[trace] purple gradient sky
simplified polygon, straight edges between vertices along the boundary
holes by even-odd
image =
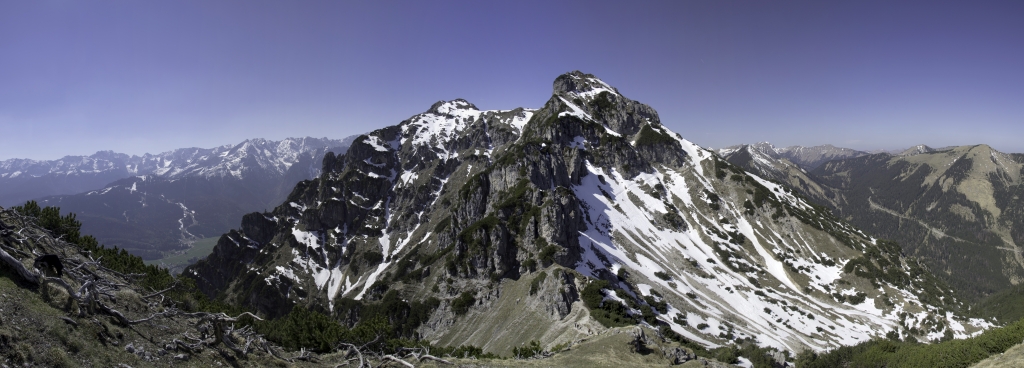
[[[385,1],[363,2],[205,1],[5,1],[0,4],[0,160],[14,157],[48,159],[107,150],[136,154],[193,146],[210,147],[256,137],[276,139],[293,136],[343,137],[395,124],[443,99],[465,98],[484,110],[540,106],[550,97],[552,80],[559,74],[576,69],[597,75],[626,95],[657,108],[665,125],[698,144],[714,147],[768,140],[779,146],[830,144],[866,150],[899,148],[921,143],[936,146],[986,143],[1006,153],[1024,151],[1024,1],[935,2],[881,1],[734,2],[728,1],[606,2]]]

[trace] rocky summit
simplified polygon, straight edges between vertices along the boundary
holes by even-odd
[[[357,138],[344,155],[326,154],[321,176],[298,183],[284,203],[270,211],[245,215],[239,228],[221,236],[212,254],[184,271],[208,297],[249,308],[268,318],[281,317],[297,306],[327,314],[351,327],[375,307],[405,306],[403,334],[445,346],[472,345],[506,356],[531,340],[546,348],[582,341],[617,326],[643,325],[656,329],[660,334],[711,348],[741,342],[790,351],[823,350],[883,336],[911,340],[971,336],[990,324],[966,317],[952,291],[894,243],[875,239],[784,186],[743,170],[663,126],[655,109],[631,99],[593,75],[573,71],[555,79],[551,96],[541,108],[482,111],[464,99],[437,102],[425,112]]]

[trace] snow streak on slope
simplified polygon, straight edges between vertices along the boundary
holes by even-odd
[[[384,198],[370,200],[355,191],[345,201],[363,210],[383,212],[381,216],[372,216],[380,222],[366,222],[366,226],[382,226],[380,236],[349,236],[347,232],[330,234],[327,238],[339,242],[355,242],[372,245],[382,253],[384,260],[362,275],[346,278],[336,265],[320,264],[330,257],[297,253],[292,263],[305,265],[301,268],[287,269],[287,274],[300,276],[305,273],[317,279],[316,285],[320,289],[326,283],[332,286],[328,290],[328,298],[344,295],[360,301],[370,289],[398,260],[398,255],[411,246],[431,237],[431,233],[422,231],[420,221],[428,219],[422,211],[415,215],[412,223],[395,224],[394,201],[404,193],[423,191],[419,186],[427,186],[429,190],[423,201],[428,209],[433,207],[450,177],[436,175],[420,180],[428,174],[421,170],[425,164],[392,166],[379,159],[387,156],[396,157],[407,153],[427,162],[431,159],[446,161],[460,158],[464,153],[455,148],[462,134],[471,126],[483,127],[484,133],[497,126],[507,126],[517,137],[536,111],[528,109],[481,111],[463,99],[436,103],[429,111],[415,116],[399,125],[398,134],[384,136],[382,132],[370,133],[358,142],[368,145],[378,156],[361,160],[369,167],[351,168],[372,179],[388,179],[392,191]],[[296,239],[308,249],[316,248],[315,239],[293,229]],[[319,208],[323,203],[293,203],[289,206],[301,213]],[[472,149],[473,154],[490,157],[493,146],[488,144],[484,149]],[[472,172],[472,164],[468,164],[464,172]],[[330,278],[318,276],[331,271]],[[389,170],[389,175],[378,174]],[[331,200],[342,200],[332,195]]]
[[[825,256],[811,253],[822,248],[821,240],[807,241],[801,234],[760,221],[751,222],[742,210],[727,204],[718,214],[696,207],[695,203],[703,202],[702,191],[718,191],[703,174],[702,161],[714,154],[680,138],[692,166],[677,170],[666,167],[629,179],[617,172],[587,164],[588,175],[574,189],[589,213],[589,229],[580,234],[580,243],[586,252],[585,258],[577,267],[578,272],[597,277],[598,270],[625,267],[632,273],[641,274],[659,290],[675,294],[673,310],[660,318],[680,334],[713,346],[701,334],[716,336],[734,329],[737,337],[753,337],[763,344],[795,352],[804,345],[820,349],[860,342],[897,328],[902,308],[877,309],[873,298],[855,306],[820,297],[832,290],[854,295],[853,289],[836,282],[847,259],[835,259],[829,266],[813,260]],[[806,271],[807,289],[801,287],[780,259],[791,249],[804,250],[803,256],[788,261]],[[789,206],[807,209],[812,207],[776,184],[753,177]],[[675,230],[659,219],[676,204],[687,226]],[[651,195],[654,184],[662,184],[666,192],[660,198],[675,197],[681,199],[674,204]],[[949,317],[947,321],[958,337],[965,337],[961,322]],[[920,304],[912,293],[898,290],[906,306]],[[673,317],[682,310],[688,311],[688,327],[680,325]],[[737,245],[731,234],[740,234],[748,241]],[[705,322],[709,327],[699,331],[691,326]],[[666,272],[670,279],[659,277],[655,272]],[[984,322],[973,320],[968,323],[978,326]],[[887,284],[885,290],[897,289]],[[809,291],[822,291],[813,296]]]
[[[480,117],[481,111],[471,104],[463,100],[455,100],[435,105],[432,112],[417,115],[406,124],[402,124],[402,136],[400,144],[404,145],[407,139],[406,137],[411,135],[411,142],[417,150],[423,146],[437,153],[439,157],[449,158],[457,156],[457,153],[450,152],[447,143],[451,141],[471,123]]]

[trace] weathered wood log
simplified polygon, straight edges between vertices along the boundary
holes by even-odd
[[[16,271],[18,275],[22,277],[25,281],[35,285],[40,285],[40,276],[26,267],[17,259],[12,256],[0,247],[0,260]]]
[[[412,364],[406,361],[396,357],[392,355],[385,355],[382,357],[382,361],[390,361],[402,364],[403,365],[410,368],[414,368],[416,367]]]

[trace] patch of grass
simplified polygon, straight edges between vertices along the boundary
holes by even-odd
[[[446,216],[446,217],[439,221],[437,225],[436,225],[434,229],[435,233],[441,233],[449,227],[451,223],[451,216]]]
[[[47,353],[44,357],[44,361],[48,366],[58,368],[65,368],[76,367],[78,366],[68,355],[64,350],[56,347],[51,347],[47,352]]]
[[[979,316],[990,317],[994,317],[1003,322],[1009,322],[1019,320],[1024,318],[1024,308],[1020,308],[1024,305],[1024,285],[1019,285],[992,295],[978,303],[976,312]]]
[[[543,271],[538,275],[531,281],[531,285],[529,293],[531,295],[535,295],[538,290],[539,290],[540,286],[545,280],[547,276],[546,272]]]

